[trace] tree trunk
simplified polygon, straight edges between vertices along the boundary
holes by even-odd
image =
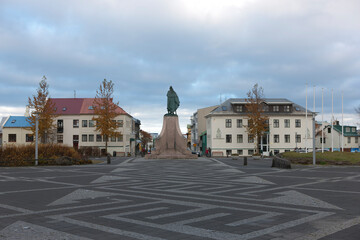
[[[108,138],[106,134],[105,136],[105,153],[107,156],[108,152],[107,150],[108,146]]]

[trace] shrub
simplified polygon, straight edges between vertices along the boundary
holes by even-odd
[[[90,163],[92,162],[82,158],[79,152],[77,152],[74,148],[58,144],[40,144],[38,148],[38,155],[39,165],[60,165],[79,164],[83,164]],[[0,148],[0,166],[33,166],[35,163],[35,147],[33,143],[28,145],[8,145],[5,147]],[[57,160],[64,157],[68,160]]]

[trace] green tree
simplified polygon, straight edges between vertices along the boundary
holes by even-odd
[[[28,97],[28,104],[29,108],[34,110],[30,114],[29,118],[27,120],[31,125],[30,129],[35,136],[36,126],[36,115],[38,115],[39,122],[38,129],[39,136],[42,143],[47,143],[50,137],[54,132],[56,127],[55,122],[56,115],[55,114],[56,110],[55,109],[55,105],[49,97],[49,86],[47,82],[47,79],[44,75],[42,79],[39,83],[39,87],[37,90],[37,94],[32,96],[32,98]]]
[[[94,102],[94,113],[96,116],[92,119],[96,121],[96,131],[100,132],[105,141],[105,150],[107,154],[108,142],[110,137],[116,137],[122,134],[118,131],[119,123],[114,119],[121,114],[117,111],[119,108],[118,103],[114,103],[112,97],[114,90],[114,83],[110,80],[108,82],[105,78],[100,85],[98,90],[97,90]]]
[[[264,96],[262,87],[260,87],[256,83],[251,90],[247,93],[246,103],[246,108],[248,121],[248,125],[246,127],[248,134],[252,136],[254,141],[256,153],[260,153],[260,139],[263,133],[268,130],[268,117],[264,116],[263,103],[263,96]]]

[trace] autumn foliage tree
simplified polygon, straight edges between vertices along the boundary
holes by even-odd
[[[105,78],[100,85],[98,90],[97,90],[94,102],[94,113],[96,116],[92,118],[96,121],[96,131],[100,132],[100,133],[104,139],[105,143],[105,152],[107,153],[108,146],[108,142],[110,137],[116,137],[121,134],[118,130],[119,124],[115,119],[119,114],[117,110],[119,108],[118,103],[114,103],[112,97],[114,90],[114,83],[110,80],[109,82]]]
[[[247,93],[246,104],[247,116],[248,120],[247,131],[249,135],[253,136],[254,141],[257,153],[260,153],[260,147],[259,143],[263,133],[268,130],[268,117],[264,116],[263,103],[263,96],[264,96],[262,87],[260,87],[256,83],[251,90]]]
[[[38,129],[39,136],[42,143],[47,143],[50,137],[55,129],[55,120],[56,116],[55,114],[56,110],[55,109],[55,105],[49,97],[49,89],[48,91],[49,86],[46,80],[47,80],[44,75],[39,84],[39,88],[37,90],[37,94],[32,96],[32,98],[28,97],[28,107],[33,110],[30,114],[29,118],[27,120],[31,125],[30,129],[35,136],[36,126],[36,115],[38,115],[39,122]]]
[[[140,130],[141,139],[141,143],[144,149],[145,147],[145,150],[147,145],[150,141],[151,143],[152,138],[150,134],[150,133],[147,132],[143,130]]]

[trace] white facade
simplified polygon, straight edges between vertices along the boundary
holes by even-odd
[[[316,146],[319,150],[323,146],[325,150],[331,150],[333,147],[335,151],[340,151],[343,146],[344,150],[350,151],[352,147],[353,148],[359,148],[360,146],[360,135],[358,134],[355,126],[344,126],[344,136],[342,136],[342,126],[338,125],[333,125],[333,131],[331,125],[326,125],[323,132],[324,138],[324,144],[322,144],[322,136],[321,129],[318,133],[316,137]]]
[[[286,151],[292,151],[296,148],[300,148],[305,149],[306,145],[308,150],[312,152],[312,121],[311,112],[309,112],[307,120],[303,108],[285,99],[265,99],[265,103],[270,110],[263,113],[269,118],[269,131],[263,135],[262,144],[262,148],[264,155],[268,155],[271,151],[274,154]],[[256,147],[254,142],[249,137],[246,127],[248,123],[248,119],[245,112],[243,111],[245,102],[243,99],[229,99],[207,116],[207,144],[211,149],[213,155],[224,156],[233,154],[246,156],[253,154]],[[272,113],[271,109],[273,105],[276,106],[281,106],[278,111]],[[280,111],[289,105],[289,112]],[[235,109],[236,105],[243,106],[236,111]]]

